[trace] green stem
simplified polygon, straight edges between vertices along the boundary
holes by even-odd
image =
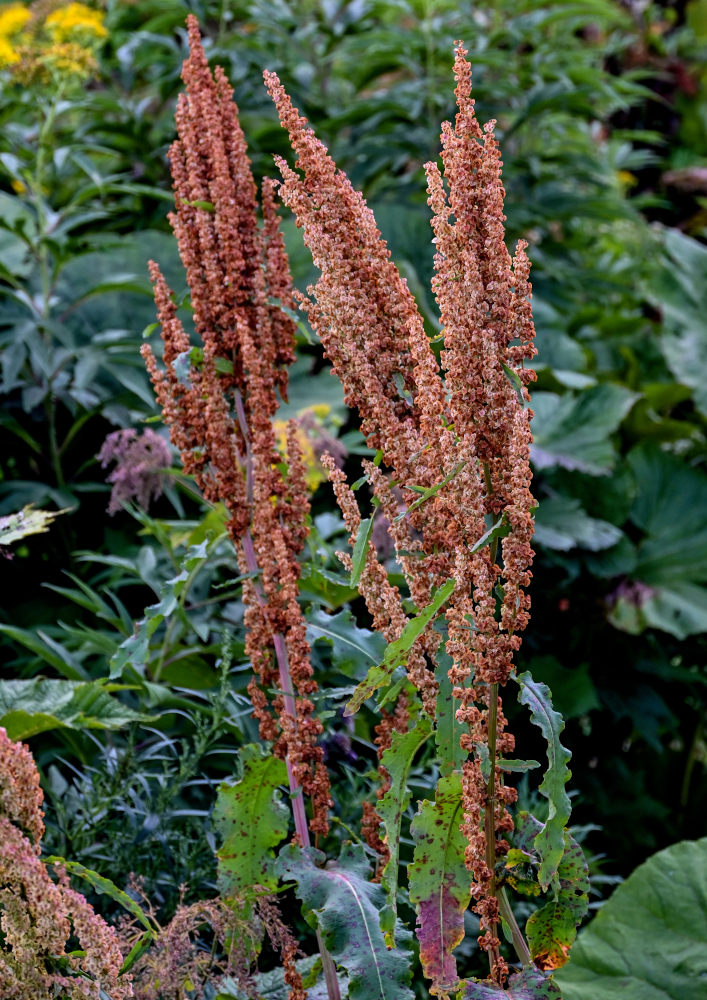
[[[531,964],[531,958],[530,951],[513,913],[511,906],[504,889],[501,888],[498,896],[499,902],[499,908],[501,915],[510,928],[513,944],[519,959],[524,966]]]

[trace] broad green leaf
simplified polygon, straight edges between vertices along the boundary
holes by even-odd
[[[369,517],[361,520],[355,541],[352,557],[352,567],[350,579],[350,586],[354,588],[358,586],[368,553],[368,548],[373,526],[373,517]]]
[[[526,936],[531,955],[537,967],[543,970],[553,970],[561,967],[567,962],[570,948],[576,936],[576,923],[571,911],[559,902],[551,901],[532,914],[526,924]]]
[[[599,551],[615,545],[622,537],[621,530],[609,522],[588,516],[577,499],[562,496],[541,499],[535,515],[535,541],[546,547],[561,551],[567,551],[577,547],[592,551]]]
[[[707,522],[703,514],[707,506],[707,476],[700,470],[689,466],[677,456],[665,452],[653,444],[642,444],[632,450],[628,457],[628,464],[635,478],[637,491],[629,519],[645,534],[635,547],[635,560],[629,572],[629,579],[616,593],[608,618],[618,628],[636,635],[648,627],[661,629],[681,639],[707,630]]]
[[[10,739],[19,741],[53,729],[119,729],[131,723],[152,721],[155,717],[129,708],[110,694],[102,681],[89,682],[42,678],[23,680],[0,680],[0,723],[7,731]]]
[[[571,804],[565,788],[570,775],[567,764],[572,754],[560,743],[560,734],[564,728],[564,721],[559,713],[553,710],[550,690],[544,684],[535,682],[528,671],[517,677],[520,687],[519,702],[530,709],[532,721],[539,727],[547,743],[548,766],[539,790],[548,800],[549,813],[547,822],[535,839],[535,844],[540,860],[538,879],[544,890],[556,882],[558,866],[564,853],[564,830],[571,811]]]
[[[399,868],[400,835],[402,816],[410,801],[411,793],[406,782],[414,759],[419,749],[431,735],[432,727],[430,720],[423,716],[417,719],[412,729],[405,733],[392,732],[392,745],[382,754],[381,763],[390,775],[390,787],[376,807],[385,829],[383,841],[387,844],[390,856],[382,873],[381,884],[386,892],[388,901],[384,921],[385,938],[387,946],[394,946],[393,934],[397,909],[397,895]]]
[[[456,962],[452,952],[464,937],[464,915],[469,905],[471,889],[471,875],[464,862],[467,840],[459,828],[463,818],[461,777],[457,772],[439,779],[434,802],[422,801],[411,825],[411,835],[416,844],[412,862],[408,867],[409,897],[417,912],[417,933],[420,949],[420,959],[425,976],[432,980],[431,993],[446,992],[455,988],[458,982]]]
[[[159,930],[159,926],[154,923],[149,916],[135,900],[106,877],[88,868],[77,862],[67,860],[58,856],[50,856],[43,859],[48,864],[53,864],[65,869],[69,873],[85,880],[98,892],[108,896],[120,905],[129,913],[153,936]]]
[[[319,640],[330,643],[332,651],[331,657],[333,666],[348,676],[354,677],[359,676],[373,664],[379,663],[383,656],[386,648],[385,640],[380,634],[358,627],[350,610],[345,609],[332,616],[319,608],[315,608],[307,615],[307,638],[311,644]]]
[[[576,937],[576,927],[587,913],[589,888],[588,867],[581,847],[565,829],[564,836],[564,852],[558,868],[554,898],[530,916],[526,924],[526,935],[531,955],[536,965],[543,970],[557,969],[566,963],[570,949]],[[537,895],[541,891],[536,876],[541,861],[536,846],[544,825],[528,812],[519,812],[512,842],[517,846],[509,851],[505,861],[507,883],[523,895]]]
[[[161,589],[159,602],[150,606],[145,609],[145,617],[137,623],[134,634],[122,642],[110,663],[110,679],[119,678],[128,663],[135,669],[145,665],[148,659],[150,639],[161,623],[178,608],[180,598],[191,578],[191,573],[207,558],[208,544],[207,540],[190,547],[185,555],[180,573],[165,583]]]
[[[563,1000],[559,990],[552,977],[545,974],[533,966],[527,966],[518,973],[510,976],[508,983],[508,989],[504,989],[492,982],[486,981],[468,981],[458,996],[458,1000],[554,1000]]]
[[[39,509],[34,509],[31,504],[26,506],[19,512],[0,517],[0,546],[8,545],[29,535],[46,532],[56,517],[67,512],[68,508],[56,511],[50,511]]]
[[[224,783],[220,785],[213,816],[214,826],[223,843],[217,852],[220,893],[228,898],[251,891],[256,884],[273,891],[278,884],[273,872],[274,849],[287,835],[289,811],[281,799],[278,789],[288,781],[285,762],[271,755],[255,744],[248,744],[239,751],[239,760],[243,770],[241,779],[232,785]]]
[[[408,621],[398,639],[388,644],[382,662],[369,670],[367,676],[357,687],[353,696],[347,704],[344,711],[345,716],[352,716],[374,691],[388,682],[397,666],[405,662],[408,653],[416,640],[426,628],[454,590],[455,581],[450,579],[435,592],[429,605]]]
[[[621,884],[579,935],[568,964],[556,975],[564,1000],[673,1000],[697,1000],[707,993],[707,837],[697,841],[683,841],[658,852],[641,865]]]
[[[408,985],[412,971],[410,954],[398,948],[387,949],[379,924],[379,914],[386,902],[382,886],[369,882],[370,866],[360,845],[344,844],[338,860],[324,863],[324,855],[318,851],[289,844],[282,850],[276,863],[276,872],[283,880],[296,882],[296,894],[303,902],[303,913],[310,924],[319,928],[325,944],[336,964],[345,970],[349,978],[348,1000],[414,1000],[414,995]]]
[[[601,384],[576,394],[570,393],[560,396],[545,392],[534,392],[532,407],[535,413],[533,424],[534,443],[531,449],[531,457],[536,468],[540,469],[556,466],[582,471],[594,475],[608,475],[615,464],[615,451],[610,438],[639,396],[621,385]]]
[[[692,390],[695,403],[703,415],[707,416],[707,328],[704,320],[707,307],[707,249],[700,243],[672,227],[659,231],[665,254],[644,290],[645,297],[662,312],[664,333],[660,340],[660,347],[669,368],[678,381]]]
[[[410,506],[407,510],[397,516],[394,520],[399,521],[418,508],[429,499],[434,496],[446,485],[456,477],[466,464],[463,460],[446,476],[440,482],[429,488],[423,489],[421,495]],[[419,491],[421,488],[410,485],[409,489]]]

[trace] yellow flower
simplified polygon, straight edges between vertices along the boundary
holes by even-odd
[[[6,38],[0,37],[0,68],[16,63],[19,59],[19,55],[7,40]]]
[[[19,33],[24,27],[31,16],[30,12],[23,4],[17,3],[13,3],[3,8],[0,12],[0,41],[6,41]]]
[[[103,13],[80,3],[70,3],[66,6],[58,9],[49,14],[45,21],[45,25],[55,42],[60,43],[75,40],[79,38],[90,42],[107,36],[107,30],[103,23]]]
[[[44,68],[53,72],[56,76],[86,78],[98,67],[92,50],[72,42],[53,44],[43,52],[41,62]]]

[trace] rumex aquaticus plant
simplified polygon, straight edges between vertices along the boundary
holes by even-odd
[[[411,998],[412,944],[398,913],[399,899],[415,907],[420,962],[432,996],[463,998],[559,996],[548,972],[564,963],[587,904],[586,864],[568,829],[567,752],[559,741],[563,720],[552,708],[548,689],[512,664],[529,618],[534,500],[530,491],[530,362],[534,354],[528,259],[521,240],[512,258],[506,249],[500,155],[492,123],[479,127],[471,94],[471,72],[462,43],[455,50],[457,120],[442,125],[442,173],[434,162],[426,166],[436,255],[433,283],[443,334],[431,342],[411,293],[393,263],[370,210],[291,103],[274,73],[264,78],[297,157],[294,170],[278,157],[280,198],[294,213],[322,277],[306,296],[293,290],[275,209],[275,182],[264,182],[262,225],[256,222],[256,193],[230,87],[221,69],[211,75],[193,16],[177,119],[179,137],[169,153],[177,206],[171,219],[190,286],[198,347],[192,346],[157,264],[150,265],[164,344],[162,369],[148,346],[143,351],[174,444],[207,500],[223,503],[244,580],[246,651],[254,669],[250,692],[264,746],[243,748],[239,782],[222,790],[215,816],[225,839],[219,854],[224,894],[293,883],[317,939],[328,998]],[[285,462],[276,446],[272,420],[287,391],[287,368],[294,358],[294,305],[305,311],[375,457],[352,488],[332,458],[325,460],[353,551],[339,554],[386,645],[381,661],[362,671],[344,711],[350,718],[370,699],[378,702],[379,787],[374,801],[361,802],[362,844],[345,843],[336,861],[318,850],[329,830],[330,787],[321,744],[324,728],[314,707],[319,694],[298,593],[299,562],[307,532],[309,504],[296,426],[290,424]],[[548,799],[546,820],[509,812],[517,796],[508,776],[540,765],[515,758],[502,700],[514,686],[548,743],[548,765],[538,790]],[[426,743],[431,797],[420,801],[409,829],[415,845],[405,885],[400,884],[400,842],[410,766]],[[489,954],[489,979],[459,979],[454,951],[464,937],[464,914],[470,905],[481,921],[480,946]],[[385,518],[410,598],[391,582],[370,539],[374,518]],[[541,902],[521,932],[508,895],[509,887]],[[295,835],[275,860],[274,850],[288,834],[277,787],[289,785]],[[292,1000],[307,994],[292,954],[284,972]],[[374,513],[364,518],[355,494],[364,481],[372,490]],[[516,952],[509,958],[504,934]]]

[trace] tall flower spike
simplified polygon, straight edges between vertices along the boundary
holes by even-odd
[[[283,476],[271,420],[287,393],[287,367],[294,359],[294,323],[283,310],[294,306],[291,276],[275,206],[273,182],[265,182],[262,195],[264,226],[258,228],[255,186],[231,88],[221,68],[212,75],[202,48],[196,18],[188,16],[190,53],[182,72],[187,91],[180,96],[176,116],[179,137],[169,152],[177,207],[170,217],[191,292],[195,328],[204,347],[200,355],[192,349],[158,265],[150,265],[164,344],[164,372],[148,347],[142,348],[159,403],[187,473],[192,474],[207,500],[224,503],[230,515],[228,526],[243,573],[254,575],[244,586],[246,649],[256,675],[248,685],[262,738],[276,741],[276,752],[286,760],[291,782],[298,838],[309,842],[302,791],[312,800],[311,831],[323,835],[328,829],[329,786],[320,745],[321,724],[313,715],[316,688],[298,595],[299,566],[296,560],[305,540],[308,507],[302,458],[293,429],[288,435],[288,473]],[[271,702],[266,692],[274,688],[281,692]]]
[[[521,242],[512,261],[505,244],[501,160],[492,122],[482,130],[475,117],[467,52],[459,43],[454,54],[458,116],[442,127],[444,177],[435,163],[426,165],[436,255],[433,287],[445,336],[440,368],[411,295],[394,267],[369,210],[293,106],[274,73],[265,73],[265,81],[297,156],[295,171],[277,158],[283,179],[281,198],[294,212],[322,275],[303,304],[352,406],[358,409],[368,446],[382,451],[383,460],[407,503],[419,498],[420,490],[435,487],[434,494],[405,515],[406,526],[393,523],[392,533],[410,591],[419,607],[448,576],[456,580],[447,611],[449,670],[459,721],[467,725],[460,743],[469,756],[463,768],[464,830],[468,839],[466,862],[475,879],[473,895],[482,926],[481,945],[489,951],[494,978],[501,983],[507,970],[499,952],[495,857],[508,847],[501,835],[513,826],[505,805],[515,797],[496,764],[486,782],[481,763],[513,749],[497,691],[510,677],[513,657],[528,619],[533,500],[530,492],[528,384],[535,374],[523,366],[534,354],[526,246]],[[358,517],[342,477],[330,464],[330,473],[350,532],[354,533]],[[377,498],[394,520],[390,486],[382,469],[367,468]],[[503,532],[503,543],[478,544],[494,522]],[[435,661],[435,639],[429,632],[420,643],[427,658]],[[406,538],[415,538],[422,557],[409,559]],[[365,585],[376,576],[368,558]],[[424,708],[433,712],[428,690]],[[504,593],[497,608],[498,585]]]

